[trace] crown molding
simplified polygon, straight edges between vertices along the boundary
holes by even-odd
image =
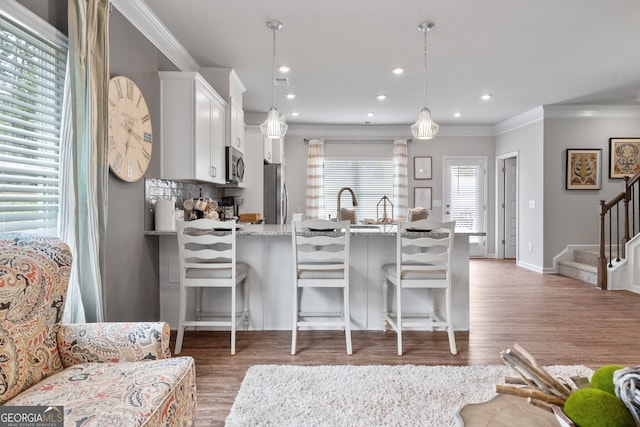
[[[544,119],[544,108],[540,106],[515,116],[497,124],[493,128],[493,135],[495,136],[503,134]]]
[[[544,107],[544,119],[548,118],[552,119],[557,118],[633,118],[640,117],[640,106],[636,105],[549,105]]]
[[[197,71],[200,67],[199,65],[168,29],[142,0],[111,0],[112,5],[116,7],[120,13],[170,60],[182,71]]]
[[[404,138],[411,139],[410,124],[402,125],[378,125],[372,124],[368,125],[360,124],[319,124],[289,123],[288,135],[306,136],[311,135],[322,135],[326,137],[332,137],[350,135],[362,137],[364,135],[372,136],[372,139],[379,138],[383,139],[396,138]],[[451,126],[441,125],[438,135],[434,139],[435,142],[440,137],[465,136],[494,136],[493,131],[493,126],[486,126],[476,125],[472,126],[456,125]],[[267,113],[255,113],[245,112],[245,121],[248,125],[256,125],[265,119]]]

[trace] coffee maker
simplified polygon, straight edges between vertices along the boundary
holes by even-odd
[[[220,209],[221,219],[226,220],[238,219],[239,215],[239,208],[243,203],[243,199],[237,196],[226,196],[221,198]]]

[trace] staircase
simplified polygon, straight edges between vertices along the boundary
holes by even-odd
[[[597,262],[599,253],[597,249],[576,249],[572,251],[573,255],[572,259],[562,259],[557,261],[557,271],[559,275],[576,279],[595,285],[597,285]]]

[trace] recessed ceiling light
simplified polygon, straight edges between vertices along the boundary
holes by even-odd
[[[299,114],[299,112],[291,112],[291,116],[297,117]]]
[[[404,68],[402,67],[397,67],[392,70],[392,71],[394,74],[399,75],[403,73],[404,72]]]
[[[285,65],[279,67],[279,71],[283,73],[288,73],[290,71],[290,67],[289,67]]]
[[[289,93],[286,95],[287,99],[293,99],[297,96],[296,95],[292,93]]]
[[[481,99],[486,101],[487,100],[491,99],[492,97],[492,95],[490,94],[485,94],[481,96]]]
[[[386,99],[386,95],[384,94],[379,94],[378,96],[377,94],[377,99],[380,100],[384,100]]]
[[[366,116],[372,117],[376,114],[374,112],[370,112],[366,114],[368,115]]]
[[[459,112],[456,112],[452,115],[457,118],[462,116],[463,115]]]

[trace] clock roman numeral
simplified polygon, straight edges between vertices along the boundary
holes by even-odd
[[[127,98],[132,101],[133,99],[133,83],[131,80],[127,80]]]
[[[150,118],[149,114],[145,114],[147,115],[144,115],[141,119],[143,123],[149,122]]]
[[[128,162],[127,169],[127,177],[130,178],[133,176],[133,171],[132,167],[131,162]]]
[[[147,143],[152,143],[152,134],[147,132],[144,132],[144,141],[149,142]]]
[[[114,168],[119,171],[122,169],[123,158],[121,153],[119,151],[116,156],[116,158],[113,165],[114,165]]]
[[[136,103],[136,107],[139,107],[140,103],[141,102],[143,98],[142,93],[139,93],[139,95],[138,99]]]
[[[143,174],[144,172],[144,170],[141,164],[139,159],[138,158],[137,163],[138,169],[140,174]]]
[[[110,151],[114,150],[116,146],[116,142],[114,137],[111,134],[109,137],[108,146],[108,150]]]
[[[151,157],[151,154],[147,148],[143,146],[142,149],[143,156],[144,156],[147,161],[149,161]]]
[[[115,80],[115,85],[117,92],[119,98],[121,99],[124,97],[123,92],[122,85],[121,87],[121,82],[118,78],[118,80]]]

